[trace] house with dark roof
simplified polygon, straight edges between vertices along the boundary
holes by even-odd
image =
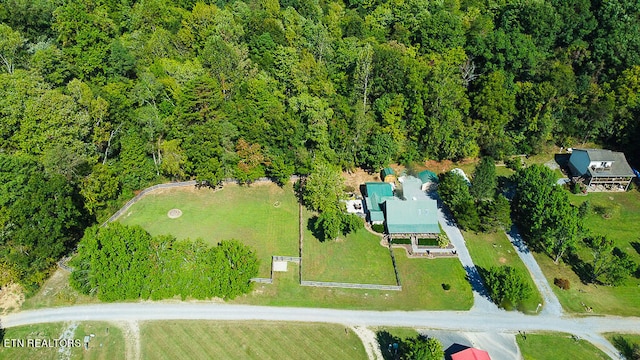
[[[624,153],[601,149],[574,149],[569,159],[569,168],[572,174],[572,180],[575,182],[581,182],[588,186],[602,190],[626,190],[635,176],[625,157]]]

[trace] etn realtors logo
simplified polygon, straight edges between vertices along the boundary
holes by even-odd
[[[58,339],[42,339],[38,338],[16,339],[7,339],[9,338],[3,340],[3,347],[8,348],[8,347],[21,348],[46,348],[69,347],[81,347],[82,343],[80,339],[66,339],[62,338]]]

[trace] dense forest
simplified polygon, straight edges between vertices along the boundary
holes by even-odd
[[[347,170],[359,167],[375,170],[390,162],[412,163],[427,159],[452,160],[485,155],[498,159],[517,153],[536,153],[550,143],[566,147],[593,141],[625,152],[632,162],[640,161],[640,0],[395,0],[362,0],[338,1],[296,0],[197,1],[186,0],[0,0],[0,235],[1,283],[18,280],[30,288],[42,282],[44,270],[75,245],[85,227],[103,218],[123,199],[153,182],[183,179],[215,181],[231,177],[247,183],[265,175],[283,183],[292,174],[309,174],[320,164],[335,164]]]

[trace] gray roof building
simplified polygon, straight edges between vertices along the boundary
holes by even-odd
[[[626,189],[631,181],[635,176],[625,157],[624,153],[601,149],[574,149],[569,160],[569,167],[574,178],[582,178],[585,183],[590,186],[596,186],[600,185],[609,190]]]

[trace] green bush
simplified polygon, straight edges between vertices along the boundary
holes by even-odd
[[[590,215],[593,210],[592,207],[591,202],[588,200],[587,200],[581,204],[578,209],[578,215],[580,218],[584,218],[589,215]]]
[[[392,239],[391,242],[391,243],[396,244],[411,244],[411,239],[405,238],[400,238],[396,239]]]
[[[450,290],[451,286],[451,285],[447,283],[443,283],[442,286],[442,288],[446,291]]]
[[[439,244],[439,243],[438,239],[418,239],[418,245],[425,246],[438,246]]]
[[[383,224],[374,224],[371,226],[373,231],[380,233],[384,233],[385,229]]]
[[[497,305],[506,307],[511,304],[514,307],[531,296],[532,290],[530,286],[526,281],[524,276],[521,272],[510,266],[501,266],[499,267],[492,267],[488,270],[481,271],[489,292],[492,299]]]
[[[439,234],[437,240],[437,245],[441,248],[445,248],[449,245],[450,241],[446,233],[443,232]]]
[[[583,192],[586,188],[586,186],[578,182],[575,182],[574,184],[573,182],[570,189],[573,194],[579,194]]]
[[[516,171],[516,172],[522,168],[522,161],[520,157],[512,157],[514,158],[509,158],[504,160],[505,166],[510,169]]]

